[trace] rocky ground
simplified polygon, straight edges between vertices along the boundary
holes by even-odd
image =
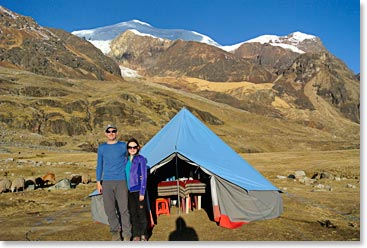
[[[177,239],[172,233],[179,231],[179,237],[183,237],[187,240],[212,241],[355,241],[360,241],[360,171],[359,150],[344,150],[346,151],[244,154],[245,159],[249,162],[283,192],[284,213],[278,218],[250,223],[237,229],[228,229],[217,226],[209,217],[208,209],[194,210],[187,214],[179,213],[178,208],[172,207],[170,216],[160,215],[154,228],[149,241],[165,241]],[[110,237],[107,225],[97,223],[92,220],[90,212],[90,200],[88,196],[95,188],[95,182],[88,184],[78,184],[76,188],[65,190],[51,190],[47,188],[17,192],[9,192],[0,194],[0,241],[108,241]],[[60,153],[44,152],[37,150],[20,151],[16,153],[9,147],[6,152],[0,153],[0,172],[11,178],[21,175],[25,176],[42,174],[47,171],[54,171],[58,180],[68,177],[72,173],[90,173],[94,182],[95,153]],[[305,173],[305,177],[296,179],[289,179],[289,175],[301,170]],[[328,174],[329,178],[321,178],[317,175],[312,182],[311,177],[321,172]],[[184,225],[177,229],[176,223],[178,218],[183,218]]]

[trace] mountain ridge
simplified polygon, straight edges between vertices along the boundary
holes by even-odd
[[[138,20],[132,20],[130,21],[122,22],[112,25],[86,30],[72,31],[71,33],[77,36],[82,37],[88,40],[112,40],[122,33],[128,30],[136,30],[143,34],[148,34],[160,38],[174,40],[179,39],[186,40],[201,41],[216,45],[217,43],[213,40],[207,36],[193,31],[189,31],[182,29],[162,29],[156,28],[149,24]]]
[[[1,56],[0,65],[31,71],[40,74],[48,76],[83,78],[96,79],[113,79],[121,76],[120,70],[117,64],[111,58],[104,56],[102,52],[94,46],[74,35],[62,30],[41,27],[30,17],[23,16],[1,7],[0,12],[1,16],[0,21],[1,28],[0,39],[0,54]]]
[[[240,46],[245,43],[265,43],[276,46],[281,46],[287,49],[289,49],[295,52],[301,53],[305,52],[299,47],[299,43],[302,43],[308,40],[308,43],[313,43],[312,41],[319,38],[312,35],[305,34],[299,31],[294,32],[285,36],[269,35],[264,35],[232,45],[222,45],[217,42],[208,36],[194,31],[179,29],[162,29],[156,28],[149,24],[138,20],[129,20],[131,21],[120,22],[116,24],[92,29],[80,30],[72,31],[71,33],[77,36],[88,40],[106,54],[109,53],[108,44],[122,33],[129,30],[135,30],[144,35],[144,34],[153,36],[159,38],[171,40],[176,40],[181,39],[185,41],[195,41],[212,45],[229,52],[236,50]],[[268,37],[268,41],[264,41],[264,37]]]

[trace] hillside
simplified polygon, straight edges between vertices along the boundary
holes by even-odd
[[[118,65],[110,58],[104,56],[102,52],[91,44],[82,39],[62,30],[45,28],[37,24],[32,18],[20,15],[0,6],[0,25],[1,29],[0,36],[0,66],[30,71],[42,75],[66,78],[82,78],[87,79],[110,80],[121,77],[120,71]]]
[[[44,145],[60,149],[81,149],[94,150],[99,142],[103,141],[103,128],[108,123],[116,123],[121,129],[121,138],[125,139],[134,136],[145,143],[158,131],[184,106],[196,115],[218,135],[238,152],[290,151],[295,150],[327,150],[359,148],[359,125],[346,120],[342,124],[334,126],[333,130],[305,125],[294,120],[277,118],[252,113],[187,92],[162,86],[142,79],[134,81],[106,81],[63,79],[41,76],[28,72],[4,68],[0,67],[0,92],[1,96],[0,105],[0,122],[2,126],[2,143],[10,144]]]

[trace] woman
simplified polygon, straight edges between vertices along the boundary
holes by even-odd
[[[145,198],[147,179],[147,162],[146,158],[139,154],[140,148],[138,141],[132,137],[127,143],[127,147],[126,170],[127,183],[129,191],[128,202],[132,226],[133,237],[133,241],[147,241],[147,227],[148,223],[146,209]]]

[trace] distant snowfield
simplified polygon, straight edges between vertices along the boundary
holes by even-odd
[[[110,46],[111,40],[87,40],[91,43],[97,48],[101,50],[106,56],[111,50]]]
[[[122,77],[134,78],[138,78],[142,76],[138,74],[137,71],[131,69],[120,65],[120,69]]]
[[[142,36],[146,36],[158,39],[165,40],[163,39],[153,35],[140,32],[138,30],[134,29],[130,29],[127,31],[130,31],[137,35]]]
[[[290,50],[294,52],[302,54],[305,53],[304,51],[299,49],[296,47],[292,45],[280,43],[268,43],[273,46],[278,46],[283,48],[286,49]]]

